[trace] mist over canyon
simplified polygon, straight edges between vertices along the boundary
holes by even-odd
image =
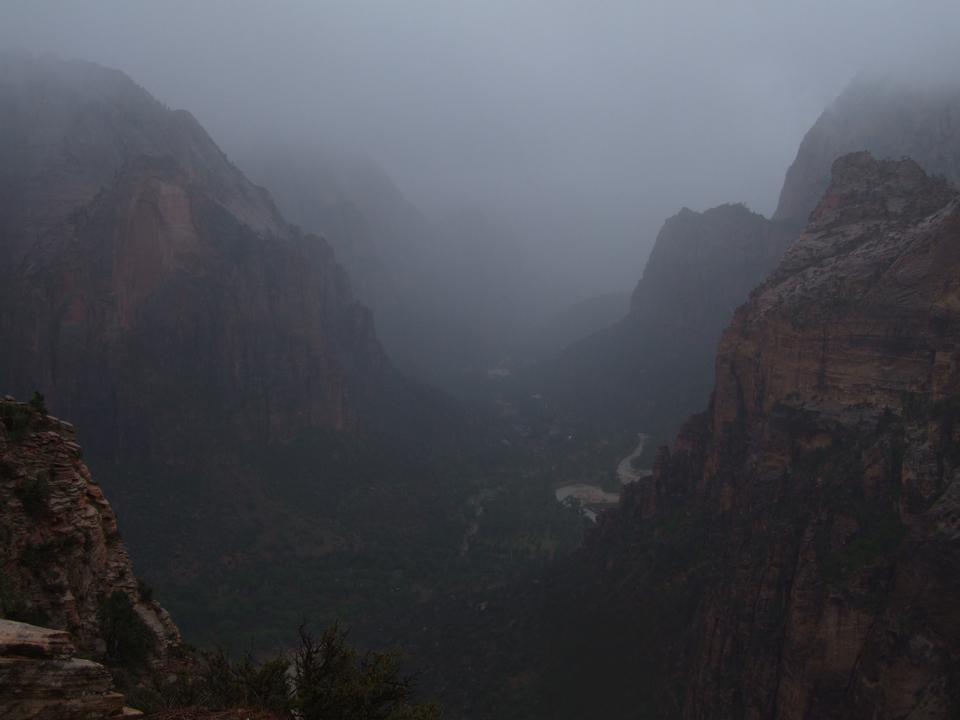
[[[17,720],[139,717],[157,720],[643,718],[951,718],[960,713],[960,489],[960,347],[960,77],[955,73],[960,10],[950,3],[813,3],[794,8],[755,3],[439,3],[103,3],[7,2],[0,32],[0,712]]]

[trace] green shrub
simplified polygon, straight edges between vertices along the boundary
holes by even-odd
[[[15,493],[29,516],[37,517],[47,510],[49,497],[51,491],[49,479],[50,473],[42,470],[35,475],[27,478],[16,488]]]
[[[29,403],[30,407],[41,416],[45,416],[49,413],[45,402],[45,396],[38,391],[35,391]]]
[[[0,406],[0,417],[11,440],[17,442],[26,437],[37,421],[37,415],[31,407],[23,405],[3,402]]]
[[[303,720],[395,720],[439,718],[439,710],[434,704],[420,705],[411,703],[414,690],[414,678],[400,675],[398,652],[368,653],[358,658],[356,651],[346,643],[346,634],[335,624],[316,639],[301,626],[299,633],[301,641],[294,660],[294,708]]]
[[[238,661],[232,661],[222,649],[202,653],[195,676],[185,681],[182,677],[174,683],[156,684],[144,691],[143,704],[156,709],[169,708],[178,702],[219,710],[237,707],[266,709],[304,720],[438,720],[440,712],[436,704],[413,703],[414,679],[400,674],[398,654],[393,652],[360,654],[346,643],[346,634],[335,624],[317,639],[301,627],[292,667],[288,658],[277,656],[258,661],[248,654]]]
[[[145,602],[150,602],[154,599],[153,588],[143,580],[138,578],[137,581],[138,592],[141,599]]]
[[[112,663],[129,668],[144,667],[155,647],[155,637],[137,613],[127,594],[121,591],[114,591],[108,596],[101,598],[98,615],[102,637],[106,645],[107,660]]]
[[[35,572],[41,571],[47,566],[53,563],[75,543],[74,538],[61,537],[46,542],[27,545],[20,557],[20,561],[23,566]]]
[[[288,661],[282,657],[271,658],[259,663],[248,654],[237,662],[232,662],[221,648],[213,652],[203,653],[199,680],[201,697],[205,706],[221,709],[237,706],[254,707],[284,712],[289,709],[290,691],[287,674],[290,666]]]
[[[49,620],[45,612],[30,606],[23,597],[14,589],[6,578],[0,576],[0,617],[36,625],[46,625]]]

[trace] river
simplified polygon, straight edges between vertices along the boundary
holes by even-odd
[[[619,493],[607,492],[598,486],[582,483],[563,485],[555,489],[555,496],[558,502],[564,503],[570,498],[575,498],[580,504],[583,513],[588,519],[595,521],[599,511],[615,505],[619,502]],[[649,435],[641,432],[638,436],[638,442],[634,450],[620,461],[616,468],[616,475],[621,485],[626,485],[649,476],[652,472],[648,469],[638,469],[634,467],[633,460],[642,454],[649,439]]]

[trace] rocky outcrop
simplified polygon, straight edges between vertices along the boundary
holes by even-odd
[[[141,717],[141,713],[125,708],[123,696],[114,689],[112,678],[104,666],[90,660],[76,657],[68,633],[7,620],[0,620],[0,709],[7,720],[104,720],[108,718]]]
[[[960,181],[960,88],[955,79],[935,70],[923,78],[920,73],[890,70],[883,72],[875,71],[859,75],[824,112],[804,137],[793,163],[787,172],[774,218],[783,221],[805,223],[830,183],[832,162],[843,154],[859,151],[868,151],[878,158],[913,158],[929,173],[940,174],[955,183]]]
[[[951,717],[960,712],[960,581],[960,536],[958,532],[960,365],[960,196],[942,179],[928,177],[914,161],[878,161],[861,152],[835,162],[832,182],[806,230],[770,277],[739,310],[719,344],[714,391],[708,412],[689,421],[668,454],[662,452],[652,477],[626,490],[619,511],[604,518],[591,542],[592,559],[603,568],[601,585],[632,593],[631,606],[650,607],[653,591],[669,598],[654,640],[674,648],[659,671],[662,714],[691,718],[855,718]]]
[[[662,432],[673,428],[705,402],[709,394],[713,357],[720,334],[737,307],[774,266],[798,231],[793,226],[772,222],[741,205],[724,205],[699,213],[685,209],[664,223],[641,279],[632,295],[629,313],[618,323],[571,346],[547,370],[548,383],[556,396],[595,422]]]
[[[82,460],[82,452],[71,425],[53,418],[31,405],[0,399],[0,612],[3,617],[27,620],[68,632],[76,645],[90,657],[115,656],[116,633],[104,624],[112,622],[109,602],[130,609],[138,619],[144,636],[142,661],[161,663],[177,652],[181,644],[179,633],[166,611],[142,590],[118,531],[116,516]],[[44,637],[59,642],[67,636],[52,632]]]

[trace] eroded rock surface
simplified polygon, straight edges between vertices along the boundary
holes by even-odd
[[[960,421],[960,197],[944,180],[928,177],[914,161],[879,161],[863,152],[836,161],[829,190],[812,215],[810,224],[773,274],[738,311],[720,343],[713,396],[707,412],[690,420],[669,452],[661,452],[653,477],[626,488],[619,511],[602,519],[590,550],[606,572],[605,584],[646,571],[646,582],[632,602],[648,606],[651,589],[671,598],[671,609],[688,608],[661,627],[661,642],[676,647],[664,668],[662,706],[685,718],[942,718],[960,713],[960,545],[957,534]]]
[[[110,718],[140,716],[124,712],[124,697],[114,689],[112,678],[104,666],[90,660],[74,657],[74,648],[68,633],[8,620],[0,620],[0,714],[6,720],[103,720]]]
[[[71,425],[49,416],[30,405],[6,399],[0,402],[0,617],[19,618],[67,631],[81,650],[92,657],[101,657],[108,653],[102,615],[105,601],[114,593],[122,593],[149,632],[151,646],[146,659],[159,663],[181,644],[178,630],[164,609],[156,601],[144,596],[119,532],[115,514],[82,460],[82,452]]]

